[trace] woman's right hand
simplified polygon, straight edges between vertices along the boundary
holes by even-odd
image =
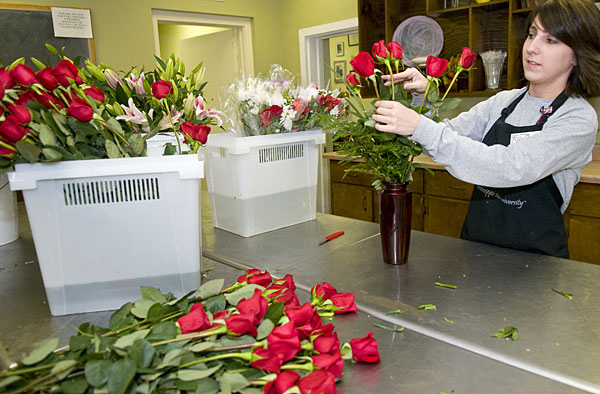
[[[427,79],[415,68],[409,68],[401,72],[393,75],[394,81],[396,83],[398,82],[403,83],[403,88],[408,91],[412,93],[420,94],[420,95],[424,94],[426,89],[427,83]],[[384,86],[391,86],[390,75],[382,75],[382,79],[386,81]]]

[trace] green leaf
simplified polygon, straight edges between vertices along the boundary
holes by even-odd
[[[188,350],[195,353],[199,353],[215,347],[215,343],[202,341],[202,342],[195,343],[188,347],[187,350]]]
[[[46,68],[46,65],[34,57],[31,57],[30,59],[35,66],[40,70]]]
[[[165,308],[161,305],[157,303],[153,304],[148,311],[146,319],[152,323],[160,321],[165,315],[166,313]]]
[[[134,360],[124,359],[119,359],[110,366],[109,370],[107,386],[108,390],[111,394],[122,394],[126,392],[127,388],[134,377],[136,372],[136,366]]]
[[[211,378],[205,378],[200,380],[199,379],[195,394],[216,394],[220,391],[220,387],[216,380],[215,380]]]
[[[268,308],[266,313],[263,319],[267,319],[271,321],[275,324],[277,324],[283,315],[284,313],[284,303],[275,301],[272,301]]]
[[[111,140],[107,139],[105,142],[106,151],[109,158],[119,158],[123,157],[120,150],[116,144],[116,143]]]
[[[38,131],[40,140],[44,145],[57,145],[57,141],[56,136],[52,130],[45,124],[41,124]]]
[[[155,302],[154,301],[147,299],[143,298],[137,300],[131,310],[131,313],[135,315],[137,317],[142,319],[146,319],[148,311],[153,304],[154,306]]]
[[[397,314],[403,314],[405,311],[398,309],[396,310],[394,310],[386,312],[386,315]]]
[[[129,96],[125,91],[123,86],[119,83],[115,89],[116,95],[115,95],[118,102],[118,103],[123,105],[128,106],[128,102]]]
[[[141,294],[143,299],[151,300],[152,301],[161,304],[165,303],[167,301],[164,295],[157,289],[153,287],[147,286],[141,286]]]
[[[553,288],[551,288],[551,290],[560,295],[561,295],[566,298],[570,300],[573,298],[573,294],[564,292],[562,291],[557,290]]]
[[[91,137],[99,134],[99,130],[96,128],[92,122],[82,122],[72,117],[68,117],[68,124],[78,137],[82,137],[84,142],[86,137]]]
[[[117,341],[112,345],[118,348],[122,348],[123,349],[132,345],[135,341],[139,339],[143,339],[147,336],[151,329],[142,329],[129,334],[119,338],[118,337]]]
[[[449,111],[454,109],[460,104],[461,100],[459,98],[453,97],[455,98],[450,98],[452,99],[445,100],[443,105],[440,109],[440,111],[441,111],[443,107],[443,111]]]
[[[143,137],[139,134],[132,134],[128,137],[128,141],[132,149],[134,154],[137,156],[141,156],[144,151],[145,147],[145,141]]]
[[[184,381],[189,381],[202,379],[210,376],[217,371],[223,366],[219,365],[205,370],[187,369],[182,369],[177,372],[177,377]]]
[[[174,349],[170,351],[166,354],[164,358],[156,368],[161,369],[168,367],[179,366],[181,362],[181,357],[188,352],[184,349],[178,348],[180,349]]]
[[[164,149],[163,155],[167,156],[176,154],[177,150],[177,149],[174,145],[170,143],[166,143]]]
[[[11,376],[1,380],[0,381],[0,388],[2,388],[7,387],[16,382],[23,379],[21,376]]]
[[[244,376],[239,373],[225,373],[216,378],[220,384],[221,392],[225,393],[229,393],[241,390],[249,386],[249,382]]]
[[[47,49],[49,51],[54,54],[58,56],[60,56],[60,55],[58,51],[55,47],[51,45],[46,43],[45,46]]]
[[[84,370],[85,377],[91,386],[98,388],[103,386],[107,382],[109,370],[112,364],[110,360],[100,360],[94,359],[86,362]]]
[[[391,327],[376,323],[374,323],[373,326],[384,329],[385,330],[397,332],[400,332],[404,330],[404,327],[399,326],[397,327]]]
[[[64,381],[60,383],[60,388],[64,394],[81,394],[85,393],[88,387],[88,383],[84,376],[78,376],[74,378]]]
[[[54,351],[57,347],[59,342],[59,338],[50,338],[39,341],[34,344],[33,349],[30,353],[23,358],[21,362],[25,365],[32,365],[37,363],[43,360]]]
[[[54,162],[58,161],[62,161],[64,159],[62,154],[60,153],[55,149],[52,149],[55,147],[49,146],[46,148],[42,148],[42,152],[45,158],[45,161]]]
[[[60,113],[56,112],[52,112],[51,114],[52,118],[54,121],[59,130],[66,136],[71,136],[71,134],[65,125],[68,123],[66,116]]]
[[[62,360],[55,364],[51,371],[52,374],[56,374],[56,379],[61,380],[65,378],[73,369],[76,366],[77,362],[76,360]]]
[[[203,300],[208,298],[219,294],[223,287],[224,283],[224,279],[214,279],[202,284],[198,290],[198,297]]]
[[[241,299],[249,299],[253,295],[255,290],[258,289],[262,291],[264,290],[264,287],[256,284],[249,284],[231,293],[225,295],[225,297],[229,303],[234,306],[238,304]]]
[[[365,121],[364,125],[369,127],[373,127],[374,128],[376,123],[375,120],[371,119],[370,119],[366,121]]]
[[[193,290],[176,299],[170,301],[165,304],[169,306],[175,305],[182,301],[182,300],[186,299],[195,293],[196,293],[196,290]]]
[[[71,336],[69,340],[69,347],[71,351],[76,352],[77,352],[84,349],[88,346],[90,345],[91,341],[89,337],[85,336]]]
[[[119,122],[116,118],[110,117],[106,122],[108,126],[115,130],[115,131],[121,135],[124,135],[124,132]]]
[[[257,330],[257,340],[261,340],[267,337],[271,332],[275,326],[275,325],[272,321],[268,319],[265,319],[258,325]]]
[[[136,362],[138,368],[148,368],[151,364],[156,352],[155,348],[146,340],[139,339],[135,341],[128,351],[130,358]]]
[[[454,285],[445,284],[438,282],[434,282],[435,285],[441,287],[452,289],[456,289],[458,287]]]
[[[418,309],[429,310],[436,310],[436,306],[432,304],[424,304],[419,306]]]
[[[16,142],[15,146],[17,149],[20,155],[22,155],[25,159],[31,163],[39,162],[39,157],[42,152],[41,149],[25,139],[21,139],[20,141]]]
[[[150,341],[160,341],[174,339],[177,335],[178,330],[176,325],[174,321],[164,321],[166,322],[157,323],[152,327],[150,333],[146,339]]]
[[[517,341],[518,339],[518,329],[512,326],[508,326],[500,330],[500,332],[491,335],[492,337],[503,338],[508,338],[510,337],[513,341]]]
[[[111,331],[114,330],[118,329],[117,326],[120,322],[127,318],[133,306],[133,303],[129,302],[128,302],[122,306],[115,312],[111,315],[109,322],[109,327]]]

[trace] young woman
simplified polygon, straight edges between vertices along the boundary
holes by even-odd
[[[436,123],[394,101],[378,101],[374,118],[377,130],[405,135],[422,144],[425,152],[457,178],[475,185],[461,237],[470,240],[538,253],[568,258],[567,240],[562,215],[569,202],[575,185],[580,180],[582,168],[590,161],[598,124],[596,112],[585,99],[596,94],[600,86],[600,12],[591,0],[548,0],[531,11],[528,34],[522,49],[524,73],[529,83],[525,88],[501,92],[453,119]],[[426,80],[415,68],[393,75],[407,89],[418,95],[425,92]]]

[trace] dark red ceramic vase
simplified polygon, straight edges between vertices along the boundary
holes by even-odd
[[[408,188],[408,184],[392,183],[383,183],[384,190],[379,192],[380,235],[382,244],[383,258],[385,263],[397,265],[406,263],[408,259],[411,229],[412,207],[412,193]]]

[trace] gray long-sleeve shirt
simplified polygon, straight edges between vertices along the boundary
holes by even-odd
[[[574,186],[580,180],[582,168],[590,162],[598,125],[596,113],[593,107],[583,98],[568,98],[564,104],[550,116],[541,131],[512,143],[508,146],[495,145],[487,146],[482,141],[487,132],[501,115],[501,111],[527,89],[525,88],[501,92],[477,105],[453,119],[437,123],[422,115],[411,139],[420,143],[433,160],[441,164],[455,177],[466,182],[489,187],[510,187],[530,184],[551,174],[564,200],[560,211],[564,212],[571,198]],[[537,98],[526,94],[505,121],[515,126],[533,126],[541,116],[540,108],[549,106],[554,99]]]

